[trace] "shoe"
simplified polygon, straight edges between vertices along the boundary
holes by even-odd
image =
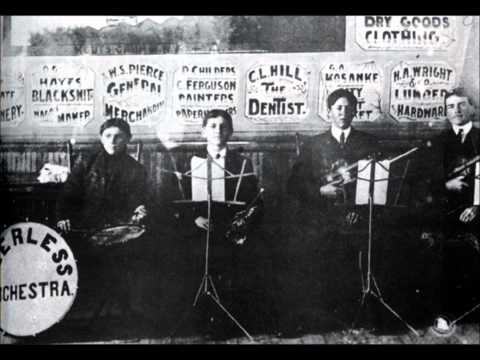
[[[455,324],[452,324],[450,320],[445,316],[444,315],[440,315],[434,320],[434,324],[431,327],[432,332],[437,335],[440,336],[445,337],[449,336],[453,334],[455,330]]]

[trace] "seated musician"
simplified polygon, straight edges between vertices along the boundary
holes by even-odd
[[[130,307],[129,289],[134,279],[130,279],[132,262],[134,256],[125,245],[110,246],[100,253],[96,251],[88,236],[78,236],[81,230],[86,234],[93,234],[96,230],[109,226],[123,224],[143,224],[147,218],[146,193],[146,173],[143,166],[127,154],[127,145],[132,137],[129,124],[121,119],[114,118],[106,121],[100,126],[100,136],[101,148],[86,158],[78,158],[65,184],[57,205],[57,226],[66,236],[78,261],[80,282],[80,295],[88,291],[88,286],[93,286],[96,292],[106,291],[105,297],[116,297],[122,307]],[[98,300],[106,300],[97,293]],[[112,290],[120,292],[112,295]]]
[[[264,291],[267,285],[262,280],[268,264],[260,259],[266,251],[257,231],[263,214],[263,201],[251,160],[226,145],[233,133],[233,125],[231,115],[224,110],[214,109],[205,114],[202,124],[202,136],[207,142],[206,147],[194,156],[203,160],[210,156],[213,178],[212,187],[222,187],[219,192],[224,194],[225,204],[221,200],[213,203],[211,212],[210,271],[221,301],[239,322],[250,332],[270,330],[260,328],[268,315],[264,313],[266,304]],[[189,252],[193,262],[197,264],[194,271],[192,288],[196,291],[205,260],[202,254],[204,250],[206,234],[209,224],[207,204],[203,202],[192,207],[184,220],[190,224],[191,231]],[[197,325],[201,331],[210,325],[209,335],[218,337],[243,336],[226,315],[213,306],[201,311],[209,320],[201,319]],[[192,178],[183,177],[184,188],[188,199],[192,198]],[[228,204],[233,200],[244,203],[244,205]],[[233,174],[234,178],[228,178],[229,174]],[[239,177],[240,173],[246,176]]]
[[[472,161],[480,154],[480,130],[473,125],[474,109],[472,101],[462,88],[456,88],[446,94],[445,103],[449,128],[432,140],[432,155],[436,161],[432,161],[437,171],[432,174],[432,186],[435,200],[441,207],[443,211],[442,223],[437,223],[438,228],[442,230],[440,236],[432,236],[427,233],[423,237],[431,240],[440,239],[443,258],[443,274],[440,281],[442,290],[440,295],[443,313],[452,320],[480,302],[480,293],[478,289],[478,285],[480,270],[480,221],[479,206],[474,204],[474,191],[475,165]],[[471,166],[463,166],[470,161]],[[473,319],[469,316],[465,321]]]
[[[345,281],[351,281],[351,278],[359,279],[357,262],[355,260],[358,256],[351,246],[355,236],[349,235],[361,223],[360,212],[355,206],[355,181],[348,181],[356,178],[356,168],[346,169],[361,159],[366,159],[378,149],[377,139],[371,135],[356,129],[351,125],[357,109],[357,99],[352,93],[344,89],[339,89],[332,92],[327,98],[328,116],[331,123],[330,130],[319,135],[304,138],[297,161],[292,169],[287,185],[288,192],[297,201],[297,224],[302,226],[307,235],[298,234],[292,237],[304,236],[307,249],[305,256],[311,257],[304,265],[311,268],[313,285],[304,285],[310,288],[312,299],[330,301],[334,308],[348,297],[358,298],[360,285],[351,287],[351,295],[342,295],[347,288]],[[337,309],[328,313],[332,314],[334,311],[345,312]],[[318,294],[313,293],[315,288]],[[367,216],[362,216],[365,221]]]
[[[89,228],[94,229],[110,225],[132,222],[139,222],[145,219],[147,212],[145,204],[145,189],[146,175],[144,167],[125,152],[131,137],[130,126],[123,119],[110,119],[101,124],[100,133],[101,148],[87,159],[77,161],[66,183],[57,208],[58,226],[62,231],[69,232],[71,228]]]

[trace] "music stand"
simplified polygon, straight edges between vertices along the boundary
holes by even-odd
[[[210,154],[207,154],[206,164],[207,166],[207,178],[193,176],[194,168],[185,173],[181,173],[176,170],[175,171],[161,170],[165,172],[173,173],[177,176],[179,189],[182,194],[183,200],[174,201],[174,203],[185,204],[193,204],[204,203],[204,201],[185,200],[185,196],[181,182],[181,176],[206,180],[207,186],[207,211],[208,229],[206,233],[204,260],[204,270],[201,282],[194,298],[193,307],[195,307],[200,296],[206,296],[211,299],[246,336],[249,340],[253,342],[253,338],[243,326],[221,302],[213,281],[209,271],[209,257],[211,234],[213,233],[212,226],[212,203],[218,203],[228,205],[245,205],[245,202],[241,202],[236,200],[240,186],[243,177],[256,175],[253,173],[245,173],[246,160],[243,161],[241,173],[237,175],[232,173],[218,164],[211,158]],[[212,180],[225,179],[231,179],[238,178],[235,194],[233,201],[216,201],[212,200]],[[222,170],[228,174],[220,178],[212,178],[212,162]],[[172,337],[178,329],[185,318],[184,318],[175,329],[170,336]]]
[[[410,325],[387,303],[384,300],[372,270],[373,226],[373,221],[374,205],[385,205],[384,201],[375,198],[375,184],[381,182],[388,182],[389,178],[389,169],[382,162],[377,160],[374,155],[373,159],[368,160],[365,166],[357,172],[359,173],[365,170],[368,171],[368,167],[370,167],[370,171],[367,178],[362,178],[357,175],[357,181],[368,181],[368,199],[367,203],[369,211],[368,224],[368,237],[367,260],[367,266],[366,279],[364,276],[361,265],[361,252],[360,255],[360,262],[359,260],[362,282],[362,295],[360,307],[354,322],[353,327],[355,327],[361,309],[365,306],[367,298],[370,295],[377,299],[384,307],[398,319],[411,331],[417,336],[419,336],[418,332]],[[417,147],[391,160],[390,159],[390,164],[400,159],[417,150]],[[377,168],[387,175],[383,178],[377,179],[375,173]],[[363,201],[360,205],[364,205]]]

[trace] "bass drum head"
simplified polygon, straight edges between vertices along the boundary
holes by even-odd
[[[74,255],[64,239],[54,230],[42,224],[30,222],[13,224],[2,232],[0,240],[0,328],[9,335],[20,336],[32,336],[44,331],[63,319],[72,306],[77,292],[78,274]]]

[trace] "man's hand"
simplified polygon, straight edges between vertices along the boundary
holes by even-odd
[[[70,232],[71,228],[70,221],[69,219],[64,219],[66,220],[61,220],[57,222],[57,228],[60,229],[63,233],[67,233]]]
[[[353,225],[358,222],[359,218],[360,218],[359,214],[354,211],[352,211],[348,213],[346,217],[346,221],[348,225]]]
[[[457,177],[450,180],[446,182],[445,186],[447,190],[455,192],[460,192],[465,188],[469,186],[468,183],[467,183],[462,180],[466,177],[463,175],[461,175]]]
[[[144,220],[148,214],[146,207],[143,205],[139,205],[134,211],[131,220],[132,223],[137,224]]]
[[[459,218],[463,223],[468,223],[472,221],[477,217],[479,210],[479,206],[473,206],[466,208],[461,214]]]
[[[320,194],[328,198],[334,198],[341,194],[341,189],[338,187],[332,184],[328,184],[320,187]]]
[[[195,221],[196,226],[207,231],[208,229],[208,219],[204,217],[200,216],[196,218]]]
[[[435,238],[433,233],[428,231],[423,231],[420,237],[422,241],[423,241],[427,244],[429,248],[433,247],[435,243]]]

